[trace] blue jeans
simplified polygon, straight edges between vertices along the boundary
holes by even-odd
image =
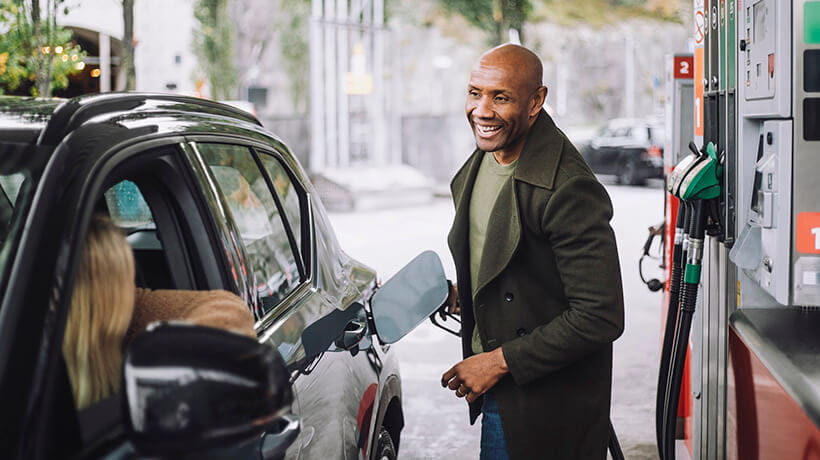
[[[507,450],[506,443],[496,400],[495,400],[492,390],[484,394],[484,399],[482,409],[482,421],[480,451],[480,460],[508,460],[509,456]]]

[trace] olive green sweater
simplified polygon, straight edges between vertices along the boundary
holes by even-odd
[[[500,165],[496,160],[492,152],[485,152],[475,182],[470,199],[469,216],[469,236],[471,284],[473,288],[472,296],[474,295],[482,256],[484,250],[486,233],[492,210],[503,184],[510,180],[517,164],[517,160],[507,165]],[[478,329],[474,327],[472,335],[472,349],[474,353],[481,353],[483,350]]]

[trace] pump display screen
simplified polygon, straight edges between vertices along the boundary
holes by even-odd
[[[820,50],[816,49],[804,51],[804,90],[807,92],[820,92]]]
[[[804,139],[807,141],[820,141],[820,98],[805,98],[803,106],[803,116],[804,124],[803,128],[804,134]]]

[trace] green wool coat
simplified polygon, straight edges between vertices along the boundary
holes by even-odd
[[[474,297],[470,279],[469,242],[469,200],[483,153],[476,150],[454,177],[451,187],[457,213],[447,240],[455,262],[462,319],[462,347],[465,358],[471,355],[471,332],[477,320],[484,351],[502,347],[510,372],[494,388],[509,453],[513,459],[604,459],[609,438],[609,412],[611,395],[612,343],[623,331],[623,296],[616,242],[609,223],[613,210],[607,193],[576,149],[542,109],[528,136],[512,179],[502,187],[491,215]],[[481,399],[470,405],[470,420],[473,424],[480,412]]]

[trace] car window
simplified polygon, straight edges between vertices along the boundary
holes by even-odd
[[[649,127],[645,126],[637,126],[632,129],[631,134],[632,140],[639,142],[644,142],[648,140],[650,135],[649,131]]]
[[[665,136],[665,132],[663,126],[651,126],[650,129],[650,140],[655,143],[663,143]]]
[[[141,192],[136,184],[130,181],[125,180],[115,185],[105,192],[105,199],[109,214],[113,222],[118,226],[125,229],[146,226],[153,226],[153,218],[150,210]]]
[[[296,246],[300,248],[300,252],[304,254],[308,252],[304,246],[302,241],[303,237],[302,232],[302,214],[301,210],[302,196],[301,190],[297,190],[284,165],[275,157],[264,152],[259,152],[259,157],[271,181],[277,195],[280,199],[288,223],[291,227],[296,241]]]
[[[105,204],[110,218],[114,224],[123,230],[133,251],[135,266],[136,283],[138,287],[153,289],[171,289],[175,288],[170,270],[152,213],[139,187],[133,182],[124,180],[109,188],[104,194]]]
[[[220,193],[241,236],[250,264],[250,269],[257,291],[260,311],[255,312],[258,317],[264,316],[275,308],[301,282],[296,253],[291,245],[286,224],[268,185],[250,150],[246,147],[224,144],[197,143],[196,148],[209,168],[219,188]]]
[[[621,127],[614,130],[613,137],[629,137],[631,134],[631,128],[629,127]]]

